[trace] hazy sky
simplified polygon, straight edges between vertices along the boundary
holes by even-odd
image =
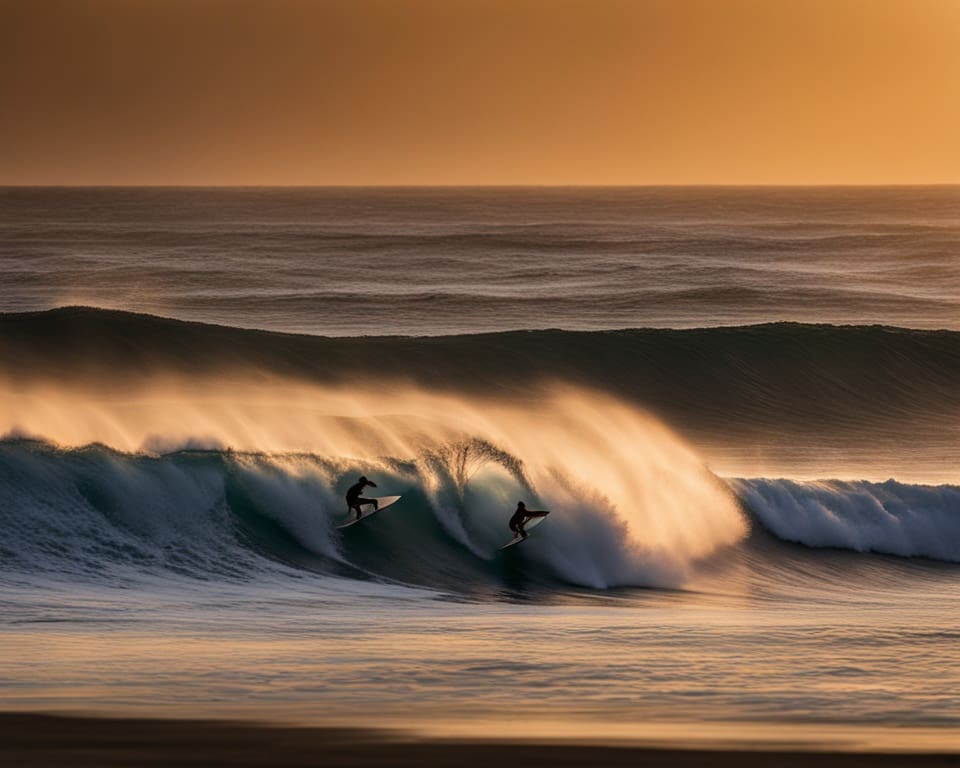
[[[0,184],[429,184],[960,183],[960,0],[0,0]]]

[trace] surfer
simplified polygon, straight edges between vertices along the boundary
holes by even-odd
[[[357,520],[361,519],[361,505],[370,504],[374,505],[374,510],[378,510],[378,501],[374,499],[363,498],[361,495],[366,486],[377,487],[375,483],[368,480],[365,476],[361,476],[357,482],[349,488],[346,494],[346,501],[348,505],[348,511],[355,511]]]
[[[519,501],[516,509],[509,521],[509,527],[511,531],[525,539],[528,535],[524,529],[524,525],[528,519],[547,516],[550,511],[540,510],[531,510],[527,509],[523,501]]]

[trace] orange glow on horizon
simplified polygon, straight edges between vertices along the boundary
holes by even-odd
[[[954,0],[492,0],[481,2],[434,0],[140,0],[0,0],[0,184],[848,184],[960,182],[960,98],[960,5]]]

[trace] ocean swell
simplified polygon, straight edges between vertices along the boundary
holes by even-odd
[[[543,385],[558,381],[604,391],[685,424],[784,428],[808,431],[828,426],[835,431],[876,425],[892,429],[906,419],[922,417],[935,428],[942,413],[960,414],[960,332],[915,330],[874,326],[837,326],[788,323],[683,330],[645,329],[587,332],[544,330],[433,337],[372,337],[332,338],[249,330],[83,307],[69,307],[43,312],[0,315],[0,378],[21,385],[70,380],[73,386],[112,391],[147,385],[158,376],[270,376],[314,384],[348,386],[380,376],[436,391],[514,397],[537,396]]]
[[[558,384],[599,392],[652,414],[690,442],[718,471],[731,476],[851,477],[876,479],[893,476],[914,481],[953,481],[960,462],[960,333],[871,326],[855,327],[782,323],[757,326],[679,330],[643,329],[591,332],[545,330],[434,337],[377,337],[331,338],[238,329],[121,312],[74,307],[34,313],[0,315],[0,390],[26,396],[64,388],[121,400],[131,392],[156,389],[157,381],[253,381],[340,388],[407,387],[460,398],[536,403],[544,389]],[[207,437],[195,428],[192,437]]]

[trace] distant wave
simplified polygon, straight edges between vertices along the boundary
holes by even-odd
[[[833,481],[797,482],[787,480],[751,479],[730,481],[739,498],[765,528],[781,539],[818,548],[837,548],[910,557],[915,556],[960,563],[960,487],[948,485],[934,486],[902,484],[892,480],[882,483]]]
[[[257,331],[185,322],[132,313],[75,307],[44,312],[0,315],[0,377],[25,386],[36,381],[69,382],[102,390],[142,385],[161,375],[195,376],[248,373],[324,383],[348,384],[371,379],[406,382],[437,390],[497,397],[536,397],[541,385],[559,381],[601,390],[651,410],[681,430],[717,434],[799,433],[859,434],[866,430],[879,437],[899,439],[911,429],[920,436],[958,437],[954,416],[960,412],[960,331],[921,331],[889,327],[782,324],[685,330],[648,329],[590,332],[546,330],[435,337],[376,337],[330,338]]]

